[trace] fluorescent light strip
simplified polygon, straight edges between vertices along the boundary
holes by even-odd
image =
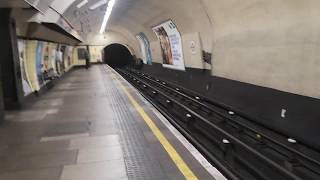
[[[112,12],[113,7],[115,3],[115,0],[110,0],[108,3],[107,9],[105,14],[104,17],[100,31],[100,34],[103,34],[105,30],[109,19]]]
[[[107,0],[101,0],[91,6],[90,7],[89,9],[92,10],[94,10],[99,7],[107,3],[109,1]]]
[[[80,9],[82,7],[89,2],[87,1],[89,0],[84,0],[78,4],[77,7],[78,8]]]

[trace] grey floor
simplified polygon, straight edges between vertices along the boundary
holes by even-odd
[[[69,74],[52,89],[43,95],[35,102],[23,110],[7,112],[5,121],[0,127],[0,180],[118,180],[135,179],[158,180],[185,179],[174,163],[145,123],[132,106],[126,96],[119,87],[118,82],[111,78],[112,72],[103,66],[93,66],[90,70],[80,69],[75,70]],[[131,86],[123,83],[142,106],[182,157],[199,179],[214,179],[209,174],[187,150],[160,121],[154,114],[150,106],[145,104],[143,100]]]

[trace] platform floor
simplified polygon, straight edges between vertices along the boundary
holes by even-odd
[[[7,112],[5,123],[0,126],[0,180],[130,180],[165,180],[198,179],[204,180],[219,179],[224,179],[200,154],[196,149],[187,142],[182,135],[170,125],[165,118],[147,102],[137,91],[110,68],[105,65],[92,66],[90,70],[76,69],[69,74],[52,89],[40,97],[35,103],[31,104],[24,110]]]

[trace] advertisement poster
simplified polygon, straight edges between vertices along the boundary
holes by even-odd
[[[43,68],[42,59],[43,46],[43,42],[39,41],[38,40],[36,51],[36,67],[37,77],[39,84],[40,87],[44,84],[43,73],[42,74],[43,70],[42,72]]]
[[[64,59],[65,67],[66,69],[70,68],[72,63],[71,62],[73,52],[73,48],[70,46],[66,46],[64,56],[65,56]]]
[[[86,48],[78,48],[77,51],[78,55],[78,59],[81,60],[85,60]]]
[[[150,45],[149,41],[146,36],[143,32],[140,32],[136,37],[138,40],[140,45],[141,53],[143,57],[143,60],[144,64],[152,65],[152,56],[151,52]]]
[[[182,44],[181,36],[175,24],[170,20],[168,21],[163,23],[157,26],[152,28],[155,33],[159,39],[162,53],[163,61],[163,67],[165,67],[180,70],[185,70],[183,55]]]
[[[57,72],[58,75],[62,75],[65,71],[66,70],[65,63],[65,56],[66,46],[64,45],[60,45],[60,43],[57,47],[56,56],[56,68],[55,68]]]
[[[59,75],[61,75],[61,70],[60,66],[61,68],[60,64],[62,63],[63,59],[62,55],[63,57],[63,55],[60,49],[60,45],[58,45],[56,50],[56,54],[55,67],[56,73]]]
[[[50,51],[50,62],[51,66],[50,64],[50,69],[52,69],[55,75],[56,73],[57,75],[56,66],[56,49],[57,45],[55,44],[51,44],[51,47],[49,51]]]
[[[49,68],[50,64],[49,59],[50,54],[49,49],[49,43],[46,42],[44,43],[43,52],[44,50],[43,55],[43,66],[42,73],[47,72],[48,72],[50,67]]]
[[[71,67],[73,63],[72,60],[73,62],[73,52],[74,48],[71,46],[69,46],[68,53],[68,66]]]
[[[25,96],[29,95],[32,91],[31,86],[29,82],[29,80],[26,69],[26,45],[24,40],[18,40],[19,59],[20,60],[21,76],[22,81],[24,96]]]
[[[64,73],[66,71],[65,60],[66,62],[65,55],[66,49],[66,45],[60,45],[60,50],[62,58],[62,60],[60,64],[60,73]]]
[[[105,47],[106,46],[91,46],[89,47],[90,57],[91,55],[90,61],[93,62],[102,62],[102,52]]]

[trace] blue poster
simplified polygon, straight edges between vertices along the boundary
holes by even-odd
[[[39,41],[38,40],[36,51],[36,68],[37,76],[40,88],[44,83],[43,76],[42,67],[43,69],[42,58],[43,42]]]
[[[143,60],[145,64],[152,65],[152,56],[151,52],[150,45],[149,41],[146,36],[143,32],[141,32],[136,36],[140,43],[140,47],[142,52],[141,51],[143,58]]]

